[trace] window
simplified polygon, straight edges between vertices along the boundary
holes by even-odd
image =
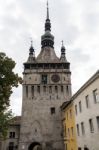
[[[68,138],[70,138],[70,129],[68,127]]]
[[[58,88],[59,87],[55,86],[55,92],[58,92]]]
[[[9,134],[9,138],[15,138],[15,132],[10,132]]]
[[[82,112],[82,108],[81,101],[79,103],[79,112]]]
[[[14,142],[10,142],[9,145],[9,150],[14,150]]]
[[[50,111],[51,109],[51,115],[54,114],[55,114],[55,107],[51,107]]]
[[[99,101],[98,94],[98,90],[96,89],[93,91],[93,95],[95,103],[98,103]]]
[[[81,127],[82,135],[86,134],[85,133],[84,122],[81,122]]]
[[[66,92],[69,93],[69,88],[67,84],[66,88]]]
[[[74,135],[74,130],[72,126],[71,128],[72,138]]]
[[[31,86],[31,92],[33,98],[34,96],[34,86]]]
[[[86,108],[89,108],[89,96],[88,94],[85,98],[86,102]]]
[[[90,133],[94,132],[93,120],[91,119],[89,119],[90,132],[92,132]]]
[[[40,93],[40,86],[37,86],[37,92]]]
[[[77,116],[77,105],[75,105],[75,112]]]
[[[99,116],[96,117],[97,121],[97,126],[99,130]]]
[[[42,75],[42,82],[43,84],[47,84],[47,75]]]
[[[26,86],[26,97],[28,97],[28,86]]]
[[[79,127],[78,123],[76,127],[77,127],[77,134],[79,137],[80,134]]]
[[[63,86],[61,86],[61,92],[63,92]]]
[[[70,118],[72,118],[72,110],[70,108]]]
[[[84,147],[84,150],[90,150],[86,147]]]
[[[81,147],[78,147],[78,150],[81,150]]]
[[[64,135],[66,138],[66,125],[64,125]]]

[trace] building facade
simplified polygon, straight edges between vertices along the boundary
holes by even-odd
[[[77,137],[76,132],[75,117],[74,102],[72,101],[67,101],[69,102],[64,102],[62,106],[61,105],[62,116],[63,132],[64,146],[64,150],[77,150]]]
[[[19,146],[19,150],[33,150],[37,148],[40,149],[45,150],[63,150],[62,126],[61,119],[61,112],[60,107],[64,101],[67,101],[71,96],[71,79],[70,64],[67,60],[65,54],[65,48],[63,44],[62,45],[61,50],[61,54],[60,58],[57,57],[54,48],[54,37],[51,33],[51,25],[49,17],[49,10],[47,5],[47,17],[45,23],[45,31],[44,35],[41,36],[41,49],[40,54],[36,57],[35,58],[35,53],[32,43],[29,52],[29,56],[27,62],[24,63],[23,82],[23,91],[22,116],[20,134]]]
[[[99,71],[97,71],[80,89],[78,91],[71,99],[74,101],[75,113],[76,124],[77,136],[78,150],[99,150]]]
[[[0,150],[18,150],[19,141],[20,133],[20,127],[21,117],[17,116],[15,117],[14,118],[10,120],[9,125],[8,132],[7,136],[5,140],[2,139],[0,143],[1,143],[0,148]]]

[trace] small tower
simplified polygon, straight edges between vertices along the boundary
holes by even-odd
[[[28,62],[32,62],[35,61],[35,52],[33,46],[33,41],[31,41],[31,45],[29,51],[29,53]]]
[[[71,80],[70,63],[66,61],[65,54],[65,49],[63,45],[62,44],[61,53],[61,58],[57,58],[54,47],[54,37],[51,33],[51,25],[49,17],[49,11],[48,2],[47,5],[47,17],[45,23],[45,31],[43,35],[41,37],[41,50],[38,56],[36,58],[34,55],[34,49],[32,43],[29,52],[29,56],[28,61],[24,63],[23,82],[22,115],[21,129],[20,132],[19,150],[34,150],[38,148],[42,150],[63,150],[62,124],[61,119],[61,114],[60,107],[64,101],[68,100],[71,96]]]
[[[64,45],[62,40],[61,54],[60,61],[63,62],[67,62],[66,58],[65,53],[66,50]]]

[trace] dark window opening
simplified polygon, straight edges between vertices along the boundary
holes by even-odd
[[[99,131],[99,116],[96,117],[97,121],[97,125]]]
[[[89,120],[90,132],[93,133],[94,131],[93,121],[94,120],[90,119]]]
[[[66,92],[69,93],[69,88],[67,84],[66,88]]]
[[[80,134],[79,125],[77,123],[77,134],[79,137]]]
[[[61,86],[61,92],[63,92],[63,86]]]
[[[98,103],[99,101],[99,99],[98,96],[99,98],[98,94],[98,90],[96,88],[93,92],[93,95],[95,103]]]
[[[55,107],[53,107],[49,110],[51,110],[51,114],[55,114]]]
[[[84,122],[81,122],[81,125],[82,135],[86,134],[85,133],[85,131]]]
[[[15,138],[15,132],[10,132],[9,134],[9,138]]]
[[[32,97],[34,97],[34,86],[32,86],[31,89]]]
[[[79,103],[79,112],[82,112],[82,108],[81,101]]]
[[[14,150],[14,142],[10,142],[9,145],[9,150]]]
[[[58,92],[58,88],[59,87],[55,86],[55,92]]]
[[[84,149],[85,150],[89,150],[86,146]]]
[[[47,84],[47,75],[42,75],[42,82],[43,84]]]
[[[78,147],[78,150],[81,150],[81,147]]]
[[[75,112],[77,116],[77,105],[75,105]]]
[[[89,95],[88,95],[85,97],[86,101],[86,107],[89,108]]]

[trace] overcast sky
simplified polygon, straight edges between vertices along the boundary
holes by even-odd
[[[60,58],[61,41],[64,40],[64,44],[66,48],[66,54],[67,60],[71,63],[72,81],[72,89],[74,94],[99,68],[99,0],[49,0],[50,16],[51,21],[52,25],[52,32],[55,37],[55,49],[56,53]],[[41,36],[44,32],[44,26],[46,15],[46,0],[0,0],[0,50],[5,53],[10,57],[11,57],[15,60],[16,64],[15,72],[22,76],[23,68],[23,62],[27,61],[28,56],[31,38],[32,37],[36,55],[37,56],[40,51],[41,47]],[[14,114],[19,115],[21,114],[21,110],[22,94],[21,86],[17,89],[15,88],[12,96],[11,97],[11,108]]]

